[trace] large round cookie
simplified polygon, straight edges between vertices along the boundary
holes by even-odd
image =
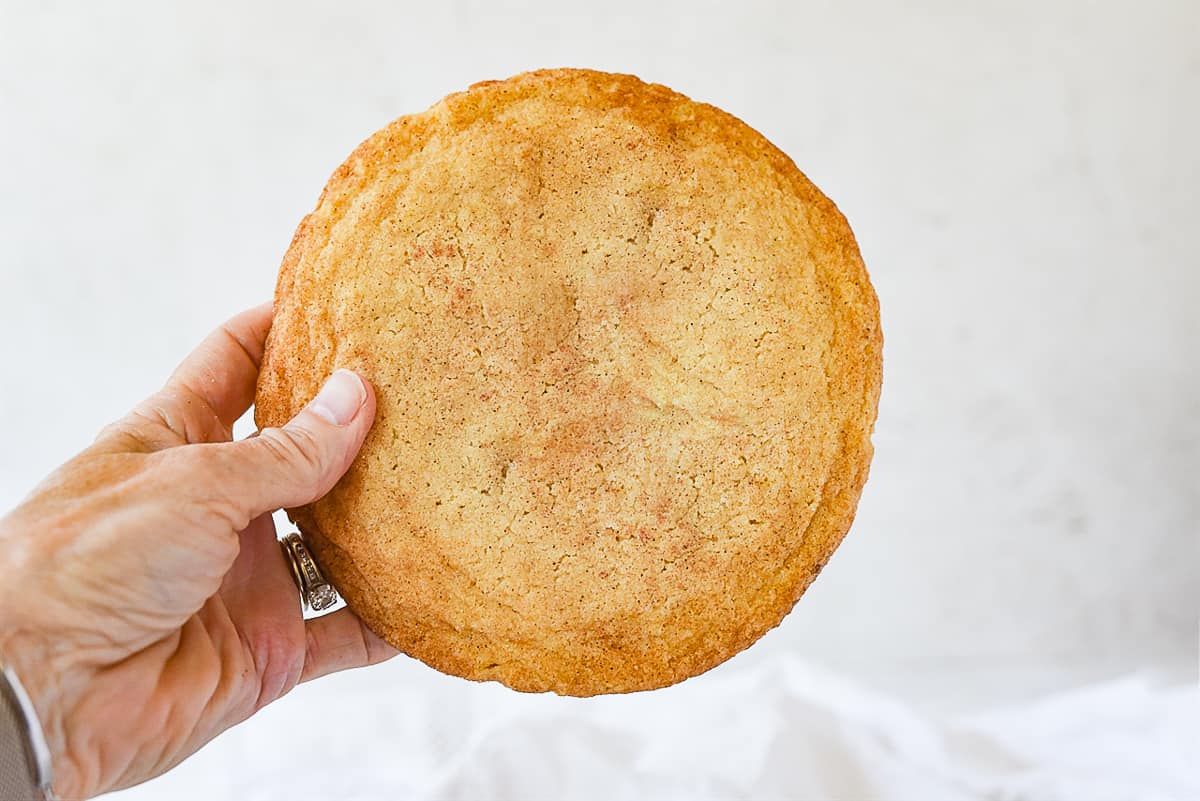
[[[357,370],[375,385],[378,415],[358,460],[327,498],[291,513],[347,602],[375,632],[405,652],[444,672],[524,690],[583,695],[659,688],[707,670],[745,648],[780,622],[828,559],[850,526],[867,471],[882,368],[878,306],[849,226],[834,206],[763,136],[729,114],[629,76],[554,69],[478,85],[376,132],[333,174],[314,212],[302,222],[283,262],[257,401],[258,425],[280,425],[301,408],[337,366]]]

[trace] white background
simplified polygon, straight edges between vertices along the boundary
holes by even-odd
[[[872,471],[853,532],[784,625],[688,691],[796,658],[932,714],[973,712],[1088,681],[1134,673],[1194,679],[1200,599],[1197,330],[1200,157],[1200,7],[1188,0],[1137,2],[838,2],[374,3],[5,3],[0,15],[0,508],[9,508],[44,474],[163,380],[175,363],[221,319],[270,297],[280,256],[329,174],[358,142],[391,119],[475,82],[542,66],[583,66],[637,74],[734,112],[779,145],[846,212],[881,299],[886,374]],[[372,697],[443,698],[431,709],[490,710],[544,702],[443,677],[403,657],[380,669],[303,688],[248,728],[263,743],[308,713],[335,732],[350,720],[388,732],[424,723],[364,719],[354,705]],[[245,768],[226,738],[158,787],[184,793],[187,781]],[[444,720],[438,737],[466,737]],[[348,771],[368,757],[350,748]],[[446,770],[435,760],[406,772]],[[260,770],[268,783],[286,768]]]

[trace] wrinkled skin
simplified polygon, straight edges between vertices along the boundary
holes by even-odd
[[[338,670],[376,663],[395,654],[346,609],[306,623],[269,514],[277,508],[303,505],[325,494],[351,464],[374,417],[375,398],[367,382],[340,371],[318,398],[281,429],[268,429],[246,440],[231,443],[232,423],[250,407],[271,313],[270,304],[240,314],[213,333],[177,370],[163,389],[100,434],[91,446],[56,471],[0,522],[0,658],[17,672],[35,704],[52,753],[55,791],[63,798],[82,798],[143,781],[172,767],[221,732],[287,693],[298,683]]]

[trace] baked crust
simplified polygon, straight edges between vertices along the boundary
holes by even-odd
[[[481,84],[392,123],[365,141],[332,175],[314,211],[303,220],[282,263],[256,404],[258,426],[281,426],[307,402],[335,367],[353,368],[373,382],[379,403],[375,424],[351,470],[323,500],[291,512],[335,585],[371,629],[403,651],[446,673],[531,690],[581,696],[658,688],[703,672],[742,650],[780,622],[832,554],[851,524],[868,468],[882,369],[878,305],[850,228],[837,208],[777,149],[743,121],[636,77],[581,70],[546,70]]]

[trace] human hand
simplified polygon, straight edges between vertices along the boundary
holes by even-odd
[[[348,371],[336,371],[313,401],[287,425],[232,443],[232,424],[250,407],[272,310],[268,304],[238,315],[215,332],[181,364],[164,388],[100,434],[95,443],[50,476],[0,522],[0,659],[14,668],[33,700],[51,750],[56,792],[64,798],[80,798],[134,784],[166,771],[220,733],[291,690],[297,683],[338,670],[377,663],[395,654],[347,609],[305,622],[291,573],[277,544],[271,511],[306,504],[325,494],[349,467],[374,419],[375,398],[369,385]]]

